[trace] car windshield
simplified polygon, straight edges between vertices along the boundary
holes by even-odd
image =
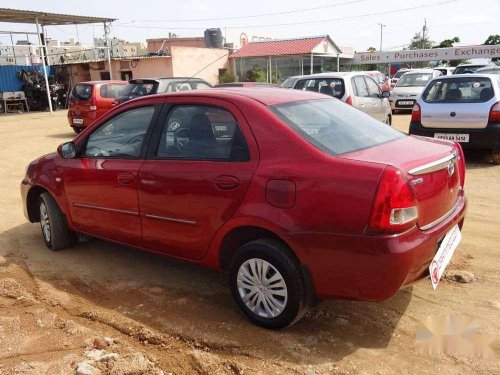
[[[288,77],[281,85],[282,87],[287,88],[293,88],[293,87],[298,80],[298,77]]]
[[[339,99],[343,97],[345,92],[344,81],[340,78],[312,78],[310,79],[305,79],[298,81],[294,88],[300,90],[307,91],[311,91],[325,94]]]
[[[479,103],[488,101],[493,97],[494,93],[491,81],[489,78],[466,77],[468,78],[443,79],[439,79],[432,81],[423,93],[422,98],[425,102],[432,103]]]
[[[92,91],[92,87],[94,86],[87,84],[76,84],[71,92],[70,97],[71,100],[87,100],[91,97]]]
[[[150,81],[148,82],[133,82],[128,84],[122,94],[122,96],[126,96],[130,97],[131,96],[135,97],[156,94],[158,87],[158,83],[154,81]]]
[[[405,137],[404,134],[352,107],[334,99],[318,99],[274,105],[269,108],[289,126],[310,143],[324,152],[333,155],[343,154],[371,147],[397,139]]]
[[[398,87],[411,87],[426,86],[429,81],[432,77],[432,73],[407,73],[402,76],[401,77],[396,85]]]
[[[461,66],[456,68],[454,72],[454,74],[474,73],[475,72],[479,69],[484,67],[484,65],[479,65],[473,66],[475,65],[471,65],[469,66]]]
[[[407,71],[397,71],[393,78],[399,78]]]

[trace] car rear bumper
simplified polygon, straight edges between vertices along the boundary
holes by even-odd
[[[292,235],[293,240],[301,249],[299,257],[310,273],[316,293],[321,298],[337,298],[370,301],[381,301],[390,298],[402,288],[416,281],[428,276],[428,268],[438,249],[438,244],[451,229],[457,224],[462,227],[466,212],[467,204],[466,197],[462,195],[454,211],[447,219],[434,227],[424,231],[416,227],[400,235],[388,236],[370,236],[366,235],[352,236],[338,234],[316,233],[303,233]]]
[[[421,122],[412,121],[410,124],[409,134],[422,136],[433,137],[435,133],[442,133],[465,134],[469,134],[469,142],[460,142],[463,149],[479,149],[500,151],[500,123],[489,123],[485,128],[481,129],[434,128],[423,127]]]
[[[406,110],[411,111],[413,107],[416,102],[416,98],[410,98],[406,99],[404,98],[392,99],[390,100],[391,110]],[[401,101],[406,102],[404,101],[411,102],[411,104],[409,104],[401,105]]]
[[[78,115],[74,114],[69,111],[67,116],[69,125],[74,128],[84,128],[90,125],[95,121],[97,117],[97,113],[93,111],[89,112],[84,115]],[[81,124],[76,124],[74,123],[74,119],[83,119],[83,123]]]
[[[27,201],[28,197],[28,193],[32,185],[25,179],[24,178],[20,185],[20,188],[23,205],[23,210],[25,218],[29,221],[31,221],[30,218],[28,211],[28,203]]]

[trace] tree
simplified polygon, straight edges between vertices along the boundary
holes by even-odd
[[[484,43],[484,45],[496,45],[500,44],[500,35],[496,34],[497,35],[490,35],[486,40]],[[494,62],[496,62],[500,61],[500,58],[496,57],[497,58],[492,58],[493,63]]]
[[[374,47],[369,47],[367,50],[367,52],[376,52],[376,48]]]
[[[434,43],[430,40],[428,36],[424,37],[422,35],[419,31],[414,36],[410,42],[409,47],[410,50],[419,49],[431,49]]]
[[[432,47],[433,48],[448,48],[453,47],[455,43],[459,43],[460,42],[460,38],[459,37],[455,37],[451,39],[446,39],[442,41],[436,46]],[[438,63],[453,66],[458,66],[459,64],[464,62],[464,60],[443,60]]]

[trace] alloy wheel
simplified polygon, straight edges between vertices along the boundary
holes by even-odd
[[[43,236],[46,241],[46,242],[50,243],[51,237],[51,231],[49,218],[47,208],[45,204],[46,203],[41,202],[40,205],[40,222]]]

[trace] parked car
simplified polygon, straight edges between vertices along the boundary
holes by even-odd
[[[123,103],[127,101],[138,97],[157,94],[160,93],[172,92],[187,91],[198,89],[204,89],[213,87],[209,83],[204,80],[199,78],[181,77],[172,77],[170,78],[152,78],[136,79],[130,80],[128,85],[119,98],[119,103]]]
[[[371,77],[376,81],[382,91],[390,91],[391,88],[388,77],[384,74],[379,71],[365,71],[364,73],[368,74]]]
[[[418,95],[422,92],[430,80],[435,77],[441,76],[441,72],[433,69],[415,69],[403,74],[391,92],[389,99],[393,111],[402,110],[407,110],[411,111],[414,105]]]
[[[261,82],[233,82],[231,83],[224,83],[215,85],[214,88],[223,88],[234,87],[255,88],[268,88],[270,87],[279,88],[280,86],[276,84]]]
[[[443,76],[444,75],[452,75],[455,69],[455,67],[437,67],[432,69],[437,70],[441,72]]]
[[[475,73],[482,74],[493,74],[500,75],[500,66],[493,66],[489,67],[486,67],[478,69]]]
[[[467,75],[439,77],[432,80],[414,106],[412,112],[412,117],[410,127],[410,134],[420,135],[459,142],[464,149],[479,149],[491,151],[493,163],[500,164],[500,77],[496,75],[479,74],[475,73]]]
[[[375,80],[368,75],[362,72],[342,72],[338,73],[323,73],[304,76],[297,81],[294,87],[297,90],[319,92],[336,98],[366,113],[376,119],[390,125],[392,122],[392,113],[388,99],[390,93],[387,91],[381,91]]]
[[[302,75],[297,75],[299,76],[292,76],[286,79],[281,85],[281,87],[286,88],[292,89],[295,85],[295,84],[299,79],[303,77]]]
[[[391,87],[394,87],[398,81],[401,76],[405,73],[410,71],[413,69],[404,68],[402,68],[398,70],[391,79]]]
[[[239,308],[251,321],[268,328],[283,328],[298,320],[315,298],[335,298],[377,301],[388,299],[405,286],[428,276],[430,264],[433,283],[438,281],[447,263],[442,263],[436,272],[436,251],[447,249],[450,258],[458,243],[466,209],[464,190],[465,163],[459,144],[408,136],[335,99],[315,93],[270,88],[265,90],[203,90],[144,97],[119,106],[79,134],[73,141],[62,144],[55,153],[38,158],[29,165],[21,186],[25,214],[30,222],[40,222],[43,240],[50,249],[57,250],[68,246],[71,233],[81,233],[228,272],[230,290]]]
[[[105,114],[117,104],[117,100],[127,85],[127,81],[111,81],[93,81],[77,83],[73,88],[70,94],[68,106],[68,122],[75,132],[78,133],[83,129]]]
[[[478,69],[482,68],[495,66],[496,65],[490,63],[480,64],[469,64],[465,63],[467,64],[459,64],[454,71],[453,74],[468,74],[476,72]]]

